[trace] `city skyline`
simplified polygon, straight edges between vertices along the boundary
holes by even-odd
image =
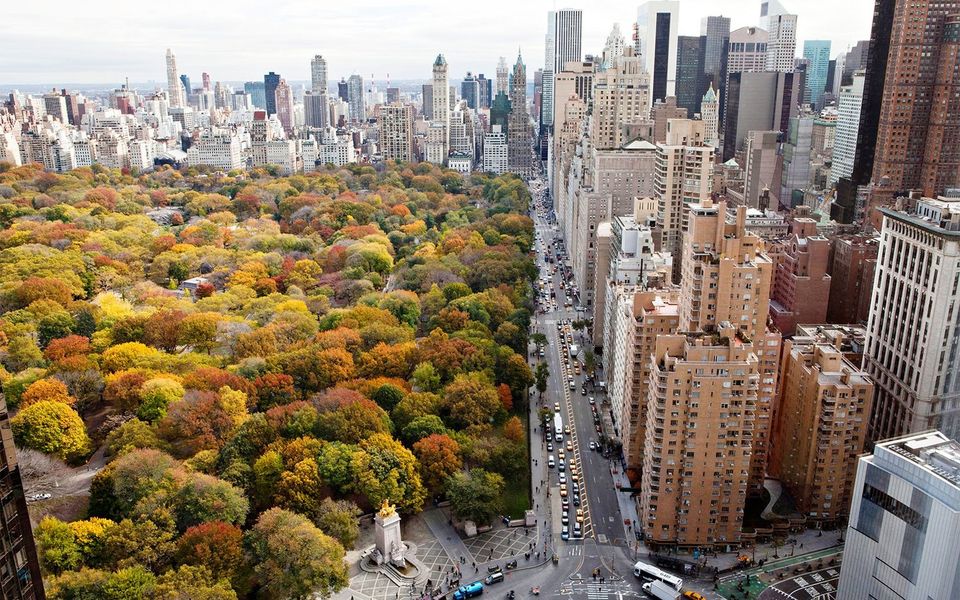
[[[564,8],[553,2],[507,3],[501,0],[484,5],[485,17],[467,12],[438,11],[439,3],[432,0],[404,3],[402,9],[389,2],[367,3],[362,13],[351,7],[325,6],[322,16],[324,34],[318,43],[315,28],[316,6],[306,3],[284,3],[271,14],[261,14],[252,2],[230,3],[212,2],[186,20],[176,12],[151,14],[146,24],[140,7],[112,0],[101,0],[96,11],[80,12],[62,20],[51,16],[60,13],[56,0],[40,0],[34,4],[8,6],[5,17],[8,28],[0,43],[0,55],[17,58],[0,62],[0,87],[27,85],[103,84],[125,80],[161,84],[164,80],[163,51],[169,46],[177,56],[178,71],[197,77],[204,70],[220,81],[254,80],[271,69],[291,81],[310,81],[309,58],[320,52],[327,60],[333,82],[354,73],[379,80],[430,79],[429,65],[438,52],[443,52],[451,66],[451,80],[459,80],[467,72],[493,74],[499,56],[513,57],[519,48],[531,72],[542,67],[543,45],[543,15],[549,10]],[[869,36],[873,2],[861,0],[840,4],[820,1],[786,3],[798,16],[797,40],[831,39],[834,54]],[[629,43],[638,3],[603,7],[575,1],[569,7],[583,9],[583,54],[600,54],[612,24],[618,23]],[[731,28],[758,25],[760,1],[740,0],[719,5],[705,0],[682,0],[680,7],[679,35],[700,35],[700,17],[720,14],[731,18]],[[48,15],[42,28],[36,27],[36,14]],[[411,14],[417,17],[397,28],[395,23]],[[89,31],[112,31],[111,36],[90,36]],[[364,42],[364,32],[375,32],[375,42]],[[270,43],[250,43],[258,36]],[[511,19],[496,18],[509,11]],[[77,60],[64,62],[66,54]]]

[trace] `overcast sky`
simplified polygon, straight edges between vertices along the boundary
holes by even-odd
[[[110,83],[129,77],[132,82],[165,81],[165,49],[171,46],[177,57],[179,70],[199,84],[201,71],[208,71],[214,80],[238,81],[261,78],[270,69],[291,80],[309,80],[309,61],[316,52],[327,57],[331,82],[354,72],[376,79],[429,79],[432,62],[439,51],[447,57],[452,79],[460,79],[467,70],[493,75],[498,56],[505,56],[512,65],[519,47],[528,68],[528,77],[543,64],[547,10],[570,7],[583,9],[583,53],[599,53],[614,22],[618,22],[628,41],[639,2],[615,0],[556,2],[548,0],[485,0],[470,2],[421,0],[202,0],[198,2],[141,2],[130,0],[93,0],[79,3],[62,0],[4,1],[0,40],[0,88],[23,84]],[[782,0],[787,7],[798,14],[798,55],[806,38],[832,40],[831,57],[870,34],[873,0]],[[702,16],[721,14],[732,18],[732,28],[758,24],[760,0],[680,0],[680,35],[697,35]]]

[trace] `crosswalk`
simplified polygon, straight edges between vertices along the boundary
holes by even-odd
[[[602,584],[591,580],[583,580],[565,583],[556,591],[557,595],[569,597],[573,599],[606,600],[643,597],[641,593],[627,582],[606,582]]]

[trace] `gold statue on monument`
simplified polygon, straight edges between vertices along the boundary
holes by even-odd
[[[390,503],[388,498],[384,498],[382,505],[378,513],[381,519],[385,519],[392,516],[396,514],[395,506]]]

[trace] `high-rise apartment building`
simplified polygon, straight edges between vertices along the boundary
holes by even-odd
[[[502,130],[502,126],[498,124],[491,126],[491,130],[484,135],[483,152],[483,171],[493,173],[499,175],[508,172],[508,147],[506,133]]]
[[[837,598],[899,598],[905,600],[923,600],[955,597],[960,591],[957,566],[960,562],[960,546],[956,542],[960,532],[960,444],[939,432],[931,431],[878,443],[871,454],[859,459],[837,593]]]
[[[960,183],[960,0],[898,0],[895,7],[892,28],[889,34],[889,51],[878,126],[872,181],[881,184],[891,192],[919,189],[927,196],[935,196]]]
[[[762,253],[763,241],[745,229],[746,207],[739,207],[735,217],[728,221],[725,204],[707,200],[689,206],[689,229],[684,241],[680,300],[680,334],[658,336],[652,356],[643,460],[640,518],[648,542],[683,547],[729,548],[738,545],[747,493],[758,491],[765,474],[771,410],[775,393],[779,354],[779,335],[765,330],[772,271],[771,260]]]
[[[682,119],[693,118],[694,115],[688,113],[687,109],[677,105],[677,98],[669,95],[666,99],[655,102],[651,112],[651,119],[653,122],[653,136],[652,141],[655,143],[664,143],[667,138],[667,129],[668,122],[672,119]]]
[[[294,103],[292,87],[288,85],[285,79],[281,79],[278,84],[275,90],[276,111],[277,117],[283,127],[284,131],[290,136],[295,126]]]
[[[409,162],[413,160],[413,110],[411,105],[396,103],[380,107],[380,150],[383,161],[394,160]]]
[[[802,204],[806,193],[811,187],[812,178],[811,171],[811,163],[813,158],[813,135],[815,123],[815,118],[808,114],[791,118],[782,146],[782,172],[779,199],[781,206],[792,208]]]
[[[795,63],[797,15],[787,14],[781,14],[770,17],[769,21],[766,64],[765,71],[793,72]]]
[[[651,92],[648,106],[654,102],[675,95],[675,80],[677,57],[677,48],[676,44],[679,18],[679,0],[649,0],[639,6],[635,34],[635,53],[642,58],[645,69],[651,78]]]
[[[433,109],[433,84],[423,84],[421,93],[422,109],[422,115],[425,120],[429,121],[432,119]]]
[[[850,178],[853,172],[854,162],[857,151],[857,143],[865,79],[863,71],[854,73],[851,85],[841,87],[837,107],[837,121],[835,133],[829,184],[835,186],[841,177]]]
[[[66,97],[62,95],[55,90],[43,95],[43,102],[46,115],[55,119],[64,125],[69,125],[69,115],[66,101]]]
[[[692,117],[700,112],[700,101],[702,97],[701,85],[704,75],[704,59],[706,36],[678,36],[677,41],[677,53],[675,87],[677,105],[686,109],[688,115]]]
[[[776,260],[773,284],[770,297],[770,317],[777,329],[785,336],[793,335],[798,324],[809,323],[825,323],[829,301],[831,278],[828,273],[831,245],[830,240],[818,234],[816,221],[806,216],[792,219],[790,237],[771,248],[770,253]]]
[[[442,93],[449,89],[448,66],[442,54],[438,54],[432,68],[433,101],[432,106],[431,129],[434,135],[427,143],[435,147],[427,150],[433,162],[444,163],[449,153],[450,104],[447,93]],[[435,146],[440,143],[440,148]]]
[[[545,59],[542,77],[542,99],[540,109],[540,125],[552,129],[554,124],[555,102],[554,81],[555,75],[561,71],[568,62],[579,62],[582,58],[582,10],[564,9],[556,11],[549,11],[547,18],[547,33],[545,39]]]
[[[272,71],[265,75],[264,76],[264,89],[266,108],[268,116],[276,114],[276,89],[279,84],[281,79],[280,75]]]
[[[351,120],[355,122],[364,122],[366,119],[366,114],[363,77],[357,74],[353,74],[348,78],[346,89],[347,93]]]
[[[557,128],[562,127],[566,117],[565,110],[566,104],[573,95],[588,103],[592,100],[593,84],[597,66],[591,60],[582,62],[570,62],[563,66],[563,70],[554,74],[554,91],[556,99],[554,106],[554,115],[553,122]]]
[[[3,576],[0,580],[0,597],[12,600],[45,600],[45,594],[41,576],[40,566],[33,536],[12,434],[10,430],[6,404],[0,399],[0,483],[0,487],[6,491],[3,506],[4,517],[0,523],[0,536],[4,541],[0,554]]]
[[[322,129],[330,125],[328,96],[324,93],[316,93],[311,90],[307,90],[304,94],[303,102],[304,108],[304,124],[310,128]]]
[[[177,69],[176,58],[172,51],[168,48],[166,52],[166,60],[167,78],[169,102],[170,107],[182,107],[186,105],[185,94],[181,81],[180,81]]]
[[[668,121],[666,142],[657,144],[654,180],[654,196],[657,201],[657,226],[662,236],[662,249],[673,256],[674,280],[676,281],[680,272],[681,241],[687,228],[687,213],[690,205],[710,199],[715,148],[704,143],[704,122],[685,119],[673,119]]]
[[[883,224],[867,330],[864,366],[874,380],[877,390],[869,431],[870,440],[876,441],[936,428],[955,440],[960,438],[960,359],[957,354],[960,341],[960,198],[920,199],[913,214],[882,208]]]
[[[593,145],[597,148],[618,148],[629,140],[624,139],[624,125],[647,119],[649,113],[650,101],[649,74],[645,70],[640,58],[634,55],[631,49],[627,49],[624,55],[617,58],[609,69],[595,74],[593,78],[593,114],[590,120],[590,135]]]
[[[822,98],[826,90],[827,78],[829,67],[831,42],[827,40],[805,40],[803,48],[803,57],[810,62],[806,72],[805,87],[803,95],[803,102],[814,105],[817,110],[823,107]]]
[[[508,151],[509,171],[525,178],[532,175],[532,156],[530,126],[530,120],[526,100],[526,68],[519,53],[510,78],[510,93],[509,97],[511,110],[508,120]]]
[[[605,338],[609,340],[609,356],[604,356],[609,370],[609,398],[628,468],[638,468],[642,465],[646,434],[648,386],[653,363],[652,358],[658,336],[675,334],[679,325],[678,291],[674,290],[643,290],[643,287],[611,283],[608,289],[609,315]],[[652,245],[646,252],[653,257]]]
[[[770,475],[780,480],[795,502],[797,510],[810,521],[823,525],[843,524],[851,500],[858,459],[864,448],[874,387],[867,374],[843,355],[843,337],[823,335],[818,332],[811,336],[799,335],[785,341],[780,372],[780,393],[771,440]]]

